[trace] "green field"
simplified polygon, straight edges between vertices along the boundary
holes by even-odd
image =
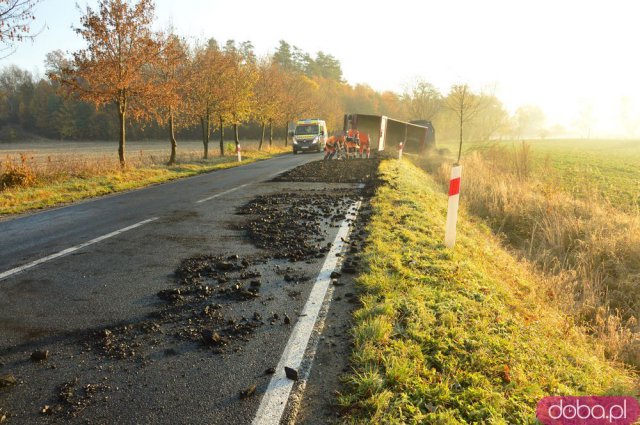
[[[598,140],[569,139],[565,140],[537,140],[527,141],[532,153],[533,175],[551,185],[559,185],[564,191],[573,195],[578,199],[609,203],[623,212],[636,213],[640,212],[640,140]],[[514,150],[521,148],[522,142],[506,141],[479,142],[467,143],[463,151],[463,159],[473,151],[497,147]],[[454,152],[458,148],[454,143],[443,142],[438,145]]]

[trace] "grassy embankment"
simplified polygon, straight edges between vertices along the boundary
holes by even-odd
[[[638,208],[640,197],[640,170],[635,165],[640,159],[640,144],[636,142],[606,140],[596,141],[567,140],[563,141],[535,141],[527,144],[513,143],[470,144],[464,163],[463,205],[471,212],[484,219],[494,232],[500,235],[517,254],[531,262],[545,277],[547,298],[569,314],[607,347],[607,358],[622,360],[636,367],[640,367],[640,253],[640,215]],[[449,173],[447,166],[428,158],[421,163],[433,171],[437,180],[446,185]]]
[[[382,163],[381,172],[387,184],[380,188],[373,201],[374,215],[370,224],[369,244],[364,254],[368,270],[358,278],[363,306],[355,313],[353,370],[348,377],[346,392],[338,398],[347,413],[345,422],[372,423],[533,423],[536,403],[542,396],[559,394],[637,394],[636,378],[629,370],[605,360],[605,348],[547,299],[546,284],[525,265],[504,250],[499,239],[480,221],[462,211],[459,222],[458,242],[453,252],[442,245],[446,200],[441,187],[424,172],[407,161],[390,160]]]
[[[101,156],[87,154],[69,155],[57,155],[38,161],[27,155],[7,157],[0,161],[0,216],[27,212],[121,191],[125,191],[180,178],[241,165],[269,158],[291,150],[280,146],[267,147],[263,150],[249,149],[243,151],[243,161],[239,164],[234,153],[221,157],[213,153],[208,160],[201,159],[202,152],[186,152],[179,154],[176,165],[166,166],[167,159],[151,155],[131,155],[126,169],[122,171],[115,155]],[[2,181],[13,182],[3,189]],[[234,152],[230,146],[229,152]]]

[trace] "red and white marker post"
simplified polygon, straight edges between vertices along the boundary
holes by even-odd
[[[456,237],[456,228],[458,212],[461,177],[461,165],[454,165],[451,170],[451,175],[449,189],[449,196],[447,216],[445,232],[445,246],[452,249],[455,245]]]
[[[237,161],[240,162],[241,162],[241,148],[239,143],[236,148],[237,156]]]
[[[399,154],[398,159],[402,159],[403,151],[403,145],[405,145],[401,142],[399,145]]]

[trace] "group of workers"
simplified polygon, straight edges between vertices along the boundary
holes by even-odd
[[[363,159],[363,154],[366,158],[370,158],[370,144],[369,135],[364,132],[360,132],[356,129],[350,129],[344,134],[336,136],[330,136],[326,142],[324,159],[329,160],[334,158],[334,156],[338,159],[354,159],[359,151],[359,157]]]

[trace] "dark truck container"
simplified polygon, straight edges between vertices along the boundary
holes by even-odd
[[[419,120],[419,121],[406,122],[385,116],[362,114],[348,114],[344,116],[344,124],[343,129],[345,132],[352,128],[369,134],[372,153],[378,151],[397,151],[401,142],[405,152],[420,153],[428,149],[435,148],[435,129],[430,121]]]

